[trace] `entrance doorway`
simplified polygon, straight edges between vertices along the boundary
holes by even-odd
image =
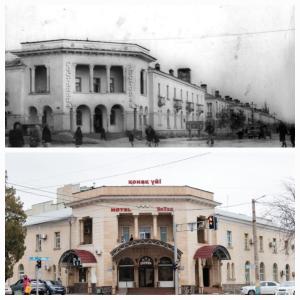
[[[149,257],[145,256],[140,259],[139,268],[139,287],[154,287],[154,271],[153,260]]]
[[[100,133],[102,128],[104,128],[103,125],[103,121],[102,110],[100,106],[98,106],[95,108],[94,123],[94,130],[96,133]]]
[[[204,287],[209,287],[210,285],[209,269],[208,267],[204,267],[203,270],[203,283]]]

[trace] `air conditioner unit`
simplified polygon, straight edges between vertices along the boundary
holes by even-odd
[[[45,240],[46,238],[47,240],[47,234],[42,234],[41,233],[40,238]]]

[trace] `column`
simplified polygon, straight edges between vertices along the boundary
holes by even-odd
[[[90,78],[89,83],[90,93],[94,92],[93,91],[93,86],[94,70],[94,65],[90,64],[89,67],[89,80]]]
[[[138,227],[138,215],[134,215],[134,239],[138,239],[139,238]]]
[[[35,93],[35,67],[34,65],[31,69],[31,92],[34,93]]]
[[[49,92],[50,92],[50,67],[48,66],[46,66],[46,91]]]
[[[73,68],[72,72],[71,83],[71,85],[73,81],[73,91],[76,92],[76,70],[77,64],[73,64]],[[74,76],[72,76],[73,75],[74,73]]]
[[[156,239],[157,239],[157,216],[155,213],[153,216],[153,238]]]
[[[106,65],[106,73],[107,87],[107,93],[110,93],[110,65]]]
[[[123,73],[123,93],[126,93],[126,67],[124,66],[122,67]]]
[[[201,291],[202,291],[203,285],[203,264],[202,259],[198,259],[199,276],[199,286]]]

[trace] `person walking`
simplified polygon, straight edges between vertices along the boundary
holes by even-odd
[[[153,135],[153,130],[151,126],[150,125],[145,129],[146,139],[146,145],[148,145],[148,147],[151,147],[152,143]]]
[[[292,145],[292,147],[295,147],[295,125],[292,125],[290,129],[290,138]]]
[[[22,129],[21,125],[19,122],[15,122],[12,130],[9,131],[9,146],[12,147],[23,147],[25,143]]]
[[[41,132],[40,127],[39,125],[35,125],[30,131],[29,144],[30,147],[39,147],[41,140]]]
[[[158,134],[155,134],[154,137],[154,146],[156,147],[160,146],[159,145],[160,140]]]
[[[214,139],[213,135],[215,130],[214,126],[212,122],[208,122],[206,128],[206,130],[204,131],[206,131],[208,135],[207,144],[211,146],[211,148],[214,144]]]
[[[23,291],[25,295],[30,295],[31,293],[31,281],[30,279],[26,274],[23,279]]]
[[[78,126],[76,131],[74,135],[75,146],[78,147],[80,147],[82,144],[82,139],[83,137],[82,133],[81,128]]]
[[[45,124],[45,125],[42,132],[42,142],[44,146],[44,147],[48,147],[51,144],[52,140],[51,132],[47,124]]]
[[[134,136],[133,132],[129,132],[128,136],[129,142],[130,143],[133,148],[134,146]]]
[[[281,121],[279,125],[278,132],[279,130],[279,138],[281,143],[281,147],[287,147],[286,140],[287,129],[285,124]]]
[[[102,127],[100,131],[100,135],[101,139],[106,140],[106,132],[104,128]]]

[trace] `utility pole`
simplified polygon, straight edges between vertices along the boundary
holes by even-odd
[[[256,294],[260,294],[260,289],[259,270],[259,263],[258,254],[257,239],[257,235],[256,216],[256,202],[257,200],[262,198],[266,196],[264,195],[256,199],[252,199],[252,222],[253,236],[254,256],[255,276],[255,290]]]
[[[175,217],[173,214],[173,231],[174,249],[174,279],[175,295],[177,295],[179,294],[178,287],[178,268],[177,259],[178,261],[177,254],[177,247],[176,238],[177,226],[175,222]]]

